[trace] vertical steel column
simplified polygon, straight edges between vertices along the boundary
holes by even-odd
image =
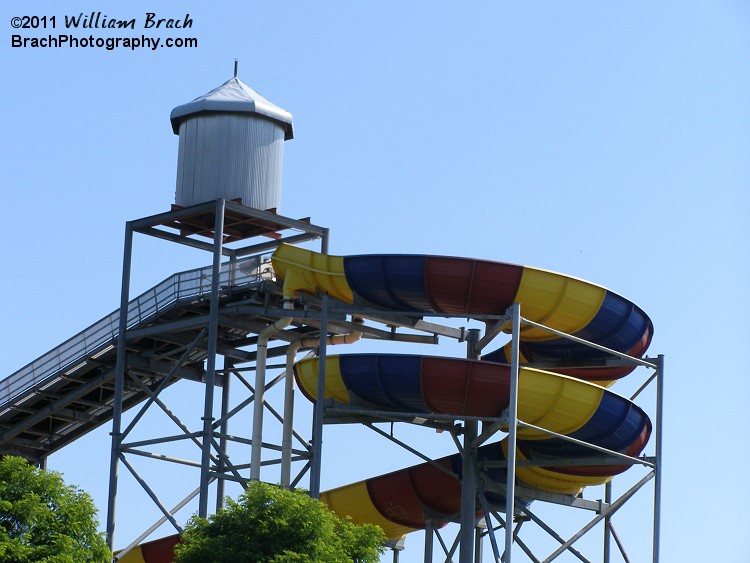
[[[506,496],[505,550],[504,563],[510,563],[512,555],[514,503],[515,499],[515,468],[516,458],[517,424],[518,420],[517,415],[519,368],[520,310],[520,303],[514,303],[510,308],[512,319],[511,364],[510,396],[508,418],[508,442],[507,465]]]
[[[604,520],[604,531],[603,554],[603,563],[610,563],[611,541],[610,524],[611,518],[608,514]],[[605,485],[605,502],[607,506],[611,506],[612,492],[612,484],[609,480]]]
[[[122,403],[125,373],[126,369],[126,339],[132,256],[133,230],[131,222],[127,222],[125,233],[119,318],[114,396],[113,408],[112,437],[109,481],[107,523],[106,528],[107,542],[110,549],[114,550],[115,516],[118,479],[118,464],[121,447],[122,425]]]
[[[476,495],[477,489],[475,452],[472,448],[472,442],[477,438],[477,421],[464,421],[464,439],[461,489],[460,534],[460,540],[459,563],[474,563],[473,553],[474,549],[474,530],[476,519]]]
[[[320,342],[318,354],[319,358],[319,363],[317,389],[317,399],[314,406],[312,440],[312,460],[310,478],[310,497],[320,499],[320,493],[322,462],[321,456],[322,452],[323,418],[324,414],[326,365],[327,350],[328,316],[329,299],[327,294],[322,294],[321,303]],[[329,232],[326,228],[321,240],[321,253],[328,254],[328,238]]]
[[[226,466],[227,447],[228,443],[227,437],[229,429],[227,416],[229,411],[231,371],[234,367],[233,363],[229,362],[225,357],[223,363],[221,417],[222,423],[220,427],[221,437],[217,472],[219,476],[217,483],[216,502],[216,512],[222,510],[224,506],[225,488],[226,482],[223,476]],[[231,287],[235,285],[237,269],[237,255],[231,254],[229,262],[229,278],[228,285]]]
[[[281,317],[260,331],[256,346],[257,351],[253,404],[250,481],[260,481],[262,460],[263,442],[263,428],[265,405],[265,393],[268,352],[268,344],[271,337],[291,323],[291,317]],[[284,306],[285,310],[289,303],[285,301]]]
[[[655,453],[656,461],[654,469],[655,482],[654,501],[653,551],[653,563],[659,563],[660,547],[660,533],[661,499],[662,469],[661,471],[663,443],[663,411],[664,389],[664,355],[659,354],[656,363],[657,367],[656,412],[655,432],[656,436],[655,445]]]
[[[209,321],[205,384],[205,396],[203,420],[202,447],[199,505],[198,516],[205,519],[208,514],[208,490],[210,479],[211,450],[213,437],[213,407],[218,334],[220,274],[223,240],[225,202],[224,198],[216,200],[212,273],[212,280]]]
[[[300,347],[300,340],[296,340],[288,345],[286,355],[284,390],[284,399],[282,431],[281,466],[280,479],[282,488],[290,489],[291,479],[291,473],[293,434],[294,403],[295,383],[293,369],[296,357],[296,353]]]
[[[475,543],[474,548],[475,552],[474,557],[474,563],[481,563],[483,556],[483,533],[481,528],[478,525],[475,529]]]
[[[434,528],[432,519],[426,519],[425,535],[424,558],[424,563],[432,563],[433,559],[434,533]]]
[[[462,463],[460,524],[460,540],[459,563],[474,563],[474,531],[476,524],[476,498],[477,492],[476,449],[473,444],[478,434],[478,422],[466,420],[464,424],[464,437]],[[479,338],[479,329],[469,329],[467,336],[467,359],[477,359],[476,344]]]
[[[225,359],[223,364],[222,389],[221,418],[221,425],[220,430],[221,434],[220,443],[220,448],[217,472],[219,475],[217,485],[216,512],[222,509],[224,505],[225,487],[225,480],[222,475],[225,469],[225,457],[227,454],[227,447],[228,443],[227,436],[229,430],[227,416],[229,412],[231,369],[235,366]]]

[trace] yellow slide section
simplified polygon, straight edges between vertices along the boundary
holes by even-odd
[[[365,480],[321,493],[320,500],[324,502],[332,511],[341,516],[346,515],[351,517],[353,522],[374,524],[380,526],[388,538],[399,538],[416,530],[396,523],[385,518],[375,507],[370,498]]]
[[[141,550],[141,546],[137,546],[126,554],[123,558],[117,558],[117,563],[146,563]],[[114,554],[117,556],[117,553]]]
[[[554,493],[569,495],[578,495],[585,487],[603,485],[611,480],[613,476],[593,476],[571,475],[547,470],[542,467],[516,465],[516,477],[526,484],[538,489]],[[521,450],[517,448],[516,455],[518,460],[523,461],[527,459]],[[507,460],[507,440],[503,440],[502,445]]]
[[[339,366],[338,356],[326,356],[326,363],[325,392],[325,399],[331,398],[343,403],[350,403],[350,394],[343,380]],[[315,357],[297,362],[294,367],[296,377],[302,391],[311,401],[315,402],[317,398],[317,387],[319,364],[319,358]]]
[[[292,298],[298,290],[314,294],[319,289],[324,292],[347,303],[353,303],[353,294],[345,278],[343,257],[322,254],[282,243],[276,250],[272,256],[272,264],[275,272],[284,279],[283,292],[285,297]]]
[[[598,312],[606,296],[606,289],[586,281],[544,270],[525,266],[523,272],[516,299],[521,305],[524,317],[531,320],[569,334],[574,334],[588,325]],[[522,339],[528,341],[557,339],[557,336],[545,330],[529,326],[521,328]]]
[[[521,421],[561,434],[571,434],[583,426],[595,413],[601,401],[604,391],[601,387],[572,378],[530,368],[521,368],[519,372],[518,405],[518,416]],[[546,439],[550,436],[542,432],[519,427],[518,436],[524,439]]]

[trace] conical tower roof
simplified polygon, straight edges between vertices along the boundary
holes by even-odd
[[[179,134],[179,124],[189,116],[204,112],[251,113],[261,115],[278,123],[285,130],[285,140],[293,139],[292,114],[277,106],[256,92],[241,80],[235,76],[220,86],[188,103],[178,106],[172,110],[170,117],[174,133]]]

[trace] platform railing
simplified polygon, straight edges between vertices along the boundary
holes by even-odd
[[[117,338],[120,313],[118,309],[9,376],[0,382],[0,415],[13,400],[28,391],[43,385],[51,378],[59,374],[69,375],[84,364],[88,356],[96,357],[110,350]],[[179,303],[206,295],[210,295],[212,282],[212,267],[208,266],[174,274],[129,302],[127,323],[128,329],[142,325],[165,310]],[[274,276],[269,255],[258,255],[223,263],[220,272],[220,284],[223,289],[235,288],[259,283]]]

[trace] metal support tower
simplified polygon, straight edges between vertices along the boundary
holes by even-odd
[[[263,465],[279,465],[282,486],[293,488],[307,474],[311,496],[320,496],[324,424],[358,422],[426,461],[429,456],[375,427],[374,421],[416,423],[413,414],[374,411],[363,406],[352,407],[320,400],[315,403],[309,442],[293,429],[294,389],[288,374],[299,350],[312,350],[319,356],[318,397],[324,397],[327,346],[346,334],[356,332],[391,341],[436,344],[439,335],[467,343],[467,358],[474,359],[503,330],[511,329],[511,402],[501,419],[420,415],[421,424],[448,432],[462,456],[461,512],[453,517],[459,526],[455,541],[447,543],[429,514],[423,554],[426,563],[442,548],[446,563],[457,555],[459,563],[481,563],[484,538],[489,538],[494,561],[511,562],[514,549],[521,549],[532,561],[552,561],[565,552],[587,561],[573,544],[601,523],[604,527],[602,562],[609,563],[612,550],[623,548],[612,521],[614,514],[647,483],[654,478],[653,561],[659,562],[663,384],[664,358],[633,358],[610,351],[615,359],[656,370],[632,398],[656,382],[655,456],[634,459],[611,451],[594,463],[641,464],[649,472],[616,499],[608,486],[601,501],[569,497],[530,489],[516,480],[515,469],[520,462],[515,459],[516,431],[521,428],[533,428],[565,440],[576,441],[534,427],[517,418],[519,358],[518,345],[522,324],[549,330],[561,337],[581,340],[524,319],[518,304],[502,314],[480,319],[487,326],[483,335],[477,330],[446,326],[425,320],[425,316],[352,307],[324,295],[299,297],[295,305],[283,300],[281,288],[265,279],[240,287],[233,280],[247,259],[257,260],[281,244],[321,240],[321,252],[328,253],[328,230],[303,220],[293,220],[222,199],[133,221],[126,224],[118,336],[112,347],[116,349],[112,406],[112,441],[107,522],[108,542],[114,544],[119,467],[124,466],[160,510],[163,516],[130,545],[134,546],[166,521],[181,531],[174,513],[196,498],[199,517],[208,515],[211,484],[216,482],[215,509],[221,508],[227,480],[243,485],[260,478]],[[159,311],[143,322],[133,323],[130,287],[134,233],[149,235],[209,252],[212,258],[206,277],[210,284],[197,299],[179,306],[179,314]],[[130,462],[129,456],[143,456],[194,467],[199,473],[195,488],[170,509]],[[201,382],[204,390],[199,429],[194,431],[165,405],[159,394],[180,378]],[[575,535],[566,538],[537,516],[534,510],[515,501],[520,497],[596,513]],[[180,429],[182,434],[137,441],[128,438],[147,409],[156,404]],[[560,546],[545,559],[537,556],[519,532],[526,521],[550,535]],[[508,459],[503,462],[479,461],[476,451],[500,432],[508,434]],[[180,441],[200,450],[198,462],[145,452],[143,448]],[[249,406],[253,409],[252,440],[229,433],[230,418]],[[263,416],[273,416],[282,426],[280,444],[264,442]],[[265,393],[286,378],[282,413],[265,400]],[[488,480],[488,469],[503,466],[508,474],[504,484]],[[239,444],[251,448],[247,461],[230,455],[230,448]],[[488,492],[505,496],[504,514],[488,502]],[[229,381],[233,380],[232,387],[250,395],[233,407]],[[141,402],[141,408],[125,427],[123,413]],[[305,465],[295,477],[291,470],[293,461]],[[220,410],[217,414],[215,387],[221,386]],[[264,459],[263,452],[279,452],[280,459]],[[271,241],[250,243],[256,236],[273,236]],[[484,531],[478,527],[477,510],[483,512]],[[273,357],[285,357],[285,364],[271,365]],[[270,369],[285,370],[269,380]],[[246,377],[248,371],[255,371],[254,383]],[[504,542],[495,536],[502,528]],[[297,234],[282,235],[288,229]],[[294,440],[303,446],[295,450]]]
[[[469,483],[469,489],[473,489],[484,512],[488,531],[477,536],[489,536],[493,553],[493,561],[507,563],[512,562],[513,546],[518,545],[531,561],[552,561],[567,551],[582,561],[591,561],[572,546],[603,520],[602,563],[610,563],[613,538],[623,560],[629,561],[623,542],[616,533],[612,524],[612,516],[652,479],[654,480],[652,546],[652,563],[658,563],[660,556],[661,473],[664,377],[664,355],[653,358],[634,358],[590,343],[586,344],[610,353],[623,363],[650,368],[655,371],[631,397],[632,401],[651,384],[655,384],[655,419],[653,433],[655,455],[650,457],[633,458],[544,430],[519,420],[517,416],[519,356],[518,345],[521,325],[525,323],[553,332],[560,336],[585,343],[580,339],[522,318],[520,306],[516,304],[509,309],[508,315],[511,325],[511,380],[510,401],[507,415],[503,421],[507,424],[508,444],[508,459],[503,463],[494,465],[507,468],[507,480],[504,487],[496,484],[488,489],[481,476],[482,470],[489,468],[491,464],[480,464],[476,469],[477,480]],[[608,458],[591,461],[596,464],[628,463],[632,465],[641,465],[650,471],[616,499],[612,500],[612,482],[605,485],[605,500],[591,500],[535,491],[516,483],[515,468],[518,463],[515,458],[516,430],[521,427],[533,428],[565,440],[581,444],[609,454]],[[428,520],[424,547],[425,563],[433,562],[433,538],[436,534],[442,546],[446,563],[452,562],[457,545],[461,545],[459,563],[479,563],[481,559],[481,539],[476,543],[474,553],[464,546],[476,524],[468,516],[468,507],[473,505],[466,490],[467,479],[464,473],[462,507],[457,538],[450,550]],[[595,512],[596,516],[568,539],[563,538],[552,527],[537,516],[531,508],[518,505],[515,500],[517,494],[522,494],[524,498],[570,507],[566,510],[580,509]],[[560,546],[545,558],[541,558],[519,537],[520,527],[526,521],[530,521],[557,540]],[[504,517],[490,509],[485,497],[485,490],[493,490],[506,494],[506,504]],[[464,472],[471,463],[466,461],[481,443],[487,440],[498,428],[497,421],[474,440],[473,451],[463,445]],[[469,357],[475,357],[493,337],[491,331],[478,341],[475,335],[469,338]],[[492,516],[504,531],[504,551],[500,551],[492,522]],[[526,465],[535,465],[527,460]]]
[[[467,342],[467,358],[476,359],[484,348],[500,333],[502,327],[511,327],[511,373],[509,406],[503,418],[483,421],[480,432],[477,418],[459,417],[463,425],[450,427],[446,418],[420,414],[421,420],[419,424],[447,429],[454,428],[453,439],[463,458],[461,512],[455,517],[458,530],[454,541],[448,544],[427,514],[423,555],[425,563],[434,562],[437,538],[446,563],[454,563],[456,554],[458,563],[478,563],[482,562],[483,538],[489,538],[494,562],[512,563],[516,546],[532,561],[552,561],[567,552],[582,561],[591,561],[573,546],[600,523],[604,523],[605,536],[602,542],[602,563],[609,563],[613,538],[624,559],[628,561],[624,546],[614,530],[611,518],[653,478],[655,486],[653,502],[652,563],[659,562],[660,490],[660,468],[662,452],[663,356],[656,358],[634,358],[590,343],[523,318],[520,305],[514,304],[505,314],[483,320],[489,323],[485,334],[480,337],[479,331],[462,329],[460,337],[447,331],[443,334]],[[650,385],[656,384],[655,419],[653,433],[655,455],[636,458],[603,449],[526,423],[518,418],[519,338],[524,324],[551,331],[559,336],[590,345],[613,355],[612,365],[626,364],[646,367],[655,371],[629,399],[633,400]],[[517,481],[515,469],[518,464],[536,465],[528,459],[520,462],[516,459],[516,436],[518,428],[529,428],[603,452],[608,457],[585,460],[560,460],[558,464],[587,463],[597,465],[630,464],[647,468],[647,473],[613,500],[610,484],[605,489],[605,498],[592,500],[532,489]],[[345,422],[360,422],[380,435],[422,459],[429,461],[428,455],[373,426],[373,420],[414,422],[415,413],[371,411],[364,407],[355,408],[333,405],[326,408],[326,422],[337,422],[336,416],[346,415]],[[559,506],[561,511],[575,511],[578,515],[592,512],[596,515],[576,533],[566,539],[530,508],[515,501],[519,494],[524,499]],[[477,449],[499,432],[508,434],[508,459],[503,462],[478,462]],[[535,547],[524,542],[520,528],[527,522],[554,539],[560,546],[546,557],[535,554]],[[494,467],[506,468],[506,483],[489,483],[484,478],[484,472]],[[503,515],[489,505],[486,496],[488,492],[505,494],[506,500]],[[478,530],[475,513],[478,506],[484,511],[485,532]],[[617,483],[628,482],[629,472],[615,479]],[[367,317],[373,311],[357,310],[357,314]],[[496,532],[503,529],[503,541],[497,541]],[[537,365],[541,369],[555,366]]]
[[[218,479],[216,507],[222,506],[225,479],[246,482],[239,472],[245,465],[232,463],[227,454],[228,442],[233,439],[228,433],[228,419],[237,412],[229,412],[229,383],[232,373],[244,382],[235,363],[256,361],[257,354],[241,349],[257,340],[251,334],[260,334],[278,318],[289,315],[277,300],[270,300],[261,279],[249,297],[232,293],[238,260],[260,255],[271,251],[283,242],[296,243],[321,239],[327,242],[328,230],[311,224],[308,220],[295,220],[270,212],[252,209],[235,201],[217,200],[133,221],[126,224],[112,415],[112,437],[107,520],[107,536],[110,547],[114,547],[116,520],[116,505],[120,464],[127,468],[165,516],[155,526],[169,520],[177,531],[182,531],[173,513],[198,496],[198,516],[205,517],[208,513],[210,484]],[[183,307],[179,316],[160,318],[158,312],[147,326],[130,326],[129,321],[132,317],[130,291],[133,256],[133,239],[135,232],[211,252],[210,290],[201,294],[200,301]],[[162,503],[157,494],[127,459],[126,454],[142,455],[197,467],[200,473],[197,488],[171,510]],[[193,371],[199,363],[206,362],[199,378],[203,384],[204,396],[200,430],[193,432],[162,403],[159,393],[178,379],[184,377],[183,371],[190,367]],[[156,404],[184,431],[180,437],[166,436],[137,443],[126,443],[125,439],[149,406]],[[138,343],[140,339],[168,344],[182,353],[163,354],[170,366],[166,376],[146,381],[141,375],[153,361],[138,362]],[[142,446],[168,443],[176,440],[192,442],[201,450],[199,463],[142,452]],[[146,403],[123,431],[123,411],[133,403],[124,404],[125,387],[141,386]],[[263,415],[265,380],[254,386],[247,385],[252,394],[244,406],[254,401]],[[222,385],[221,415],[217,422],[215,415],[215,387]],[[252,443],[254,458],[263,445],[262,434]],[[254,477],[261,466],[257,458],[250,466]],[[302,337],[302,333],[285,335],[288,341]],[[223,369],[219,370],[217,360],[220,355],[224,358]],[[259,236],[270,237],[271,241],[256,242]],[[242,307],[251,314],[237,314]],[[292,234],[280,234],[287,230],[297,231]],[[264,296],[265,303],[255,303]]]

